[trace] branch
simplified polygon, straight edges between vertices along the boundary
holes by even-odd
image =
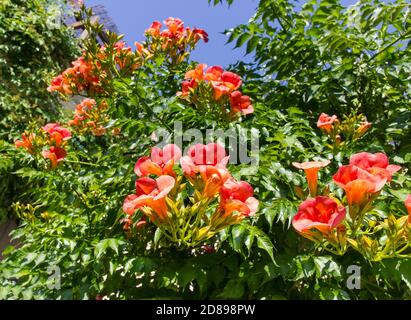
[[[411,30],[409,30],[409,31],[402,34],[396,39],[383,48],[371,57],[367,62],[368,63],[370,62],[378,56],[387,50],[398,42],[410,35],[411,35]]]

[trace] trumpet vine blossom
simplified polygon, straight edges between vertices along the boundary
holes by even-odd
[[[138,209],[161,229],[166,237],[178,246],[193,247],[203,245],[218,232],[231,225],[240,223],[244,219],[255,214],[258,208],[258,202],[253,196],[253,189],[248,183],[234,180],[227,168],[228,157],[223,146],[216,143],[204,144],[196,144],[190,148],[185,156],[181,157],[180,148],[173,144],[167,145],[162,148],[152,147],[150,156],[140,157],[135,166],[135,173],[139,177],[136,182],[136,191],[124,199],[123,210],[127,215],[127,219],[131,219]],[[124,220],[125,230],[130,230],[131,220]],[[173,170],[173,166],[178,165],[178,159],[181,165],[182,170]],[[151,175],[158,177],[154,179],[149,177]]]

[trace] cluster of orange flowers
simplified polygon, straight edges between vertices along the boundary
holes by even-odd
[[[347,241],[357,250],[361,250],[361,246],[356,241],[357,234],[361,229],[365,221],[364,216],[372,210],[372,203],[378,196],[384,185],[392,180],[392,175],[402,168],[397,165],[392,165],[384,153],[375,154],[364,152],[352,155],[349,164],[340,167],[333,177],[334,182],[345,191],[345,197],[349,212],[349,218],[346,218],[346,209],[342,202],[332,196],[317,196],[318,180],[318,171],[328,165],[331,161],[316,161],[301,163],[293,163],[294,166],[305,171],[311,198],[302,203],[292,221],[294,228],[302,235],[314,241],[323,242],[324,238],[334,245],[338,247],[340,253],[344,252]],[[405,248],[411,235],[407,230],[411,230],[411,225],[405,222],[411,223],[411,196],[409,195],[405,203],[410,217],[400,218],[396,228],[396,237],[389,245],[393,248]],[[346,237],[348,227],[352,240]],[[388,256],[380,255],[376,259],[386,258]],[[362,234],[362,239],[369,239]],[[380,224],[380,227],[384,225],[385,222]]]
[[[131,48],[126,46],[122,40],[113,45],[101,46],[99,50],[95,56],[89,53],[85,53],[72,63],[72,67],[68,68],[59,75],[52,79],[51,83],[47,90],[51,92],[57,91],[64,95],[71,95],[84,93],[91,95],[98,93],[102,93],[106,88],[107,80],[121,73],[122,76],[131,72],[139,67],[144,56],[149,54],[142,46],[137,46],[136,52],[132,52]],[[63,148],[66,140],[71,137],[70,131],[56,124],[48,124],[36,133],[31,133],[25,132],[20,140],[15,141],[16,148],[24,148],[30,153],[34,155],[42,148],[48,144],[49,148],[41,151],[42,156],[51,160],[52,168],[57,167],[58,163],[66,157],[67,151]],[[104,100],[98,104],[94,99],[86,98],[81,103],[76,106],[74,118],[68,122],[69,126],[73,127],[80,132],[91,131],[93,135],[98,136],[104,135],[106,130],[103,125],[108,120],[105,115],[108,105]],[[113,135],[118,135],[121,131],[117,127],[113,131]],[[59,140],[57,133],[58,133],[64,138]]]
[[[35,132],[24,132],[20,140],[15,141],[16,148],[23,148],[33,155],[40,154],[45,158],[50,160],[52,169],[56,168],[61,161],[67,156],[66,146],[67,142],[72,136],[69,130],[55,123],[50,123]],[[66,123],[76,131],[81,133],[90,132],[95,136],[103,136],[106,132],[104,125],[108,120],[105,114],[108,106],[105,100],[98,104],[94,99],[86,98],[77,105],[74,114],[74,118]],[[121,132],[120,128],[115,128],[111,131],[113,136],[118,136]],[[43,147],[49,147],[46,149]]]
[[[215,103],[219,106],[215,111],[223,117],[231,120],[237,118],[240,114],[247,115],[254,112],[250,97],[243,94],[238,90],[242,84],[241,77],[232,72],[226,71],[221,66],[214,66],[207,68],[206,64],[199,64],[194,70],[190,70],[185,75],[185,80],[182,84],[182,91],[177,94],[183,98],[195,105],[199,109],[209,110]],[[229,110],[226,109],[228,104]]]
[[[202,29],[185,27],[183,21],[177,18],[170,17],[164,21],[166,28],[165,30],[161,30],[163,25],[158,21],[154,21],[150,27],[145,32],[147,37],[146,48],[151,52],[162,52],[170,57],[172,63],[179,63],[185,59],[191,50],[193,50],[199,41],[202,40],[208,43],[208,34]]]
[[[71,137],[71,132],[67,129],[55,123],[49,123],[36,132],[26,132],[22,134],[22,139],[14,141],[17,148],[24,148],[32,155],[41,154],[45,159],[49,159],[51,162],[51,168],[56,168],[61,161],[66,157],[67,153],[65,149],[66,143]]]
[[[98,93],[102,93],[105,87],[106,80],[116,76],[116,72],[120,72],[124,75],[129,74],[140,66],[143,55],[143,50],[140,46],[135,53],[131,48],[126,46],[125,41],[120,41],[111,46],[102,46],[94,58],[89,53],[85,53],[72,63],[72,67],[68,68],[59,75],[52,79],[50,86],[46,89],[50,92],[57,91],[65,95],[71,95],[85,92],[91,95]]]
[[[156,20],[146,31],[147,41],[143,44],[135,42],[136,50],[133,52],[131,48],[127,46],[124,41],[119,41],[112,45],[103,45],[96,53],[84,52],[83,55],[72,63],[72,67],[68,68],[59,75],[53,78],[50,85],[47,89],[50,92],[57,91],[64,95],[69,95],[86,92],[90,95],[104,92],[108,86],[109,80],[118,76],[129,75],[143,64],[145,59],[150,59],[155,53],[164,53],[169,57],[173,63],[180,63],[187,57],[189,53],[197,44],[201,40],[208,42],[208,35],[204,30],[195,28],[184,27],[184,23],[179,19],[170,17],[164,21],[168,29],[161,31],[162,24]]]
[[[69,68],[64,71],[59,75],[52,79],[50,86],[46,89],[50,92],[57,91],[64,95],[71,95],[76,93],[87,92],[97,92],[101,91],[100,80],[97,73],[94,69],[92,63],[83,56],[72,62],[73,66]]]
[[[78,131],[82,132],[91,131],[93,135],[98,136],[104,135],[106,131],[103,125],[109,119],[105,116],[105,112],[108,108],[107,104],[104,100],[98,104],[94,99],[86,98],[81,103],[77,105],[75,111],[74,118],[68,122],[68,125],[75,127]]]
[[[254,215],[258,207],[258,202],[253,196],[253,188],[247,183],[243,181],[236,181],[229,172],[226,166],[228,159],[224,147],[218,144],[212,143],[207,145],[198,144],[189,149],[186,156],[182,156],[181,151],[176,145],[170,144],[161,149],[156,147],[152,148],[151,155],[140,158],[135,165],[136,183],[136,191],[125,199],[123,209],[127,216],[123,221],[125,230],[129,231],[133,223],[132,218],[138,210],[143,213],[143,217],[134,222],[137,229],[147,224],[146,217],[158,226],[167,238],[178,246],[195,247],[201,244],[226,227],[240,222],[246,217]],[[174,167],[180,162],[183,174],[178,174]],[[191,188],[186,187],[188,182]]]
[[[120,70],[127,70],[132,71],[137,69],[141,65],[140,58],[143,53],[143,49],[141,47],[137,47],[136,53],[132,51],[131,47],[128,47],[124,41],[119,41],[114,44],[113,48],[111,49],[105,46],[101,46],[100,52],[97,56],[98,61],[108,61],[111,59],[113,59],[116,68]]]

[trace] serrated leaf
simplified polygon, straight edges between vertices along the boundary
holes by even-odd
[[[118,246],[124,243],[124,241],[118,239],[108,238],[110,239],[105,239],[96,244],[94,249],[94,253],[97,259],[104,255],[109,247],[117,254],[118,254]]]
[[[246,54],[248,54],[250,53],[255,49],[259,42],[259,37],[255,36],[251,38],[248,42],[246,48]]]
[[[251,35],[248,33],[244,33],[242,34],[238,37],[235,47],[236,48],[241,47],[250,37]]]
[[[274,247],[271,241],[268,236],[261,231],[257,232],[259,233],[256,233],[257,242],[257,246],[261,249],[268,253],[272,261],[275,265],[277,265],[275,260],[273,250],[274,252]]]

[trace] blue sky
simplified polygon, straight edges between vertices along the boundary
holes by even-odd
[[[258,4],[258,0],[236,0],[230,8],[227,5],[209,6],[207,0],[85,0],[86,5],[90,6],[100,4],[105,6],[121,33],[125,35],[126,42],[131,45],[136,41],[144,41],[144,30],[155,20],[162,21],[171,16],[180,18],[185,22],[186,26],[202,28],[209,32],[210,40],[207,44],[201,43],[193,53],[191,58],[197,61],[211,65],[217,65],[226,66],[231,63],[235,63],[239,59],[244,59],[244,49],[237,49],[233,50],[233,44],[225,45],[227,37],[221,33],[225,30],[248,22],[249,18],[253,15]],[[350,0],[342,0],[343,4],[352,3],[356,1]],[[253,57],[247,56],[247,60]]]
[[[219,65],[226,66],[231,63],[235,62],[243,57],[244,51],[241,49],[232,50],[233,46],[225,46],[227,37],[220,33],[225,30],[247,22],[254,12],[258,4],[258,0],[241,0],[237,1],[228,9],[228,5],[209,6],[207,0],[96,0],[86,0],[85,3],[89,6],[99,4],[104,5],[119,29],[120,33],[125,34],[125,40],[130,46],[136,41],[140,41],[144,40],[144,30],[147,29],[154,20],[162,21],[171,16],[180,18],[184,21],[186,26],[202,28],[208,32],[211,40],[206,44],[200,43],[192,55],[192,59],[210,65]]]

